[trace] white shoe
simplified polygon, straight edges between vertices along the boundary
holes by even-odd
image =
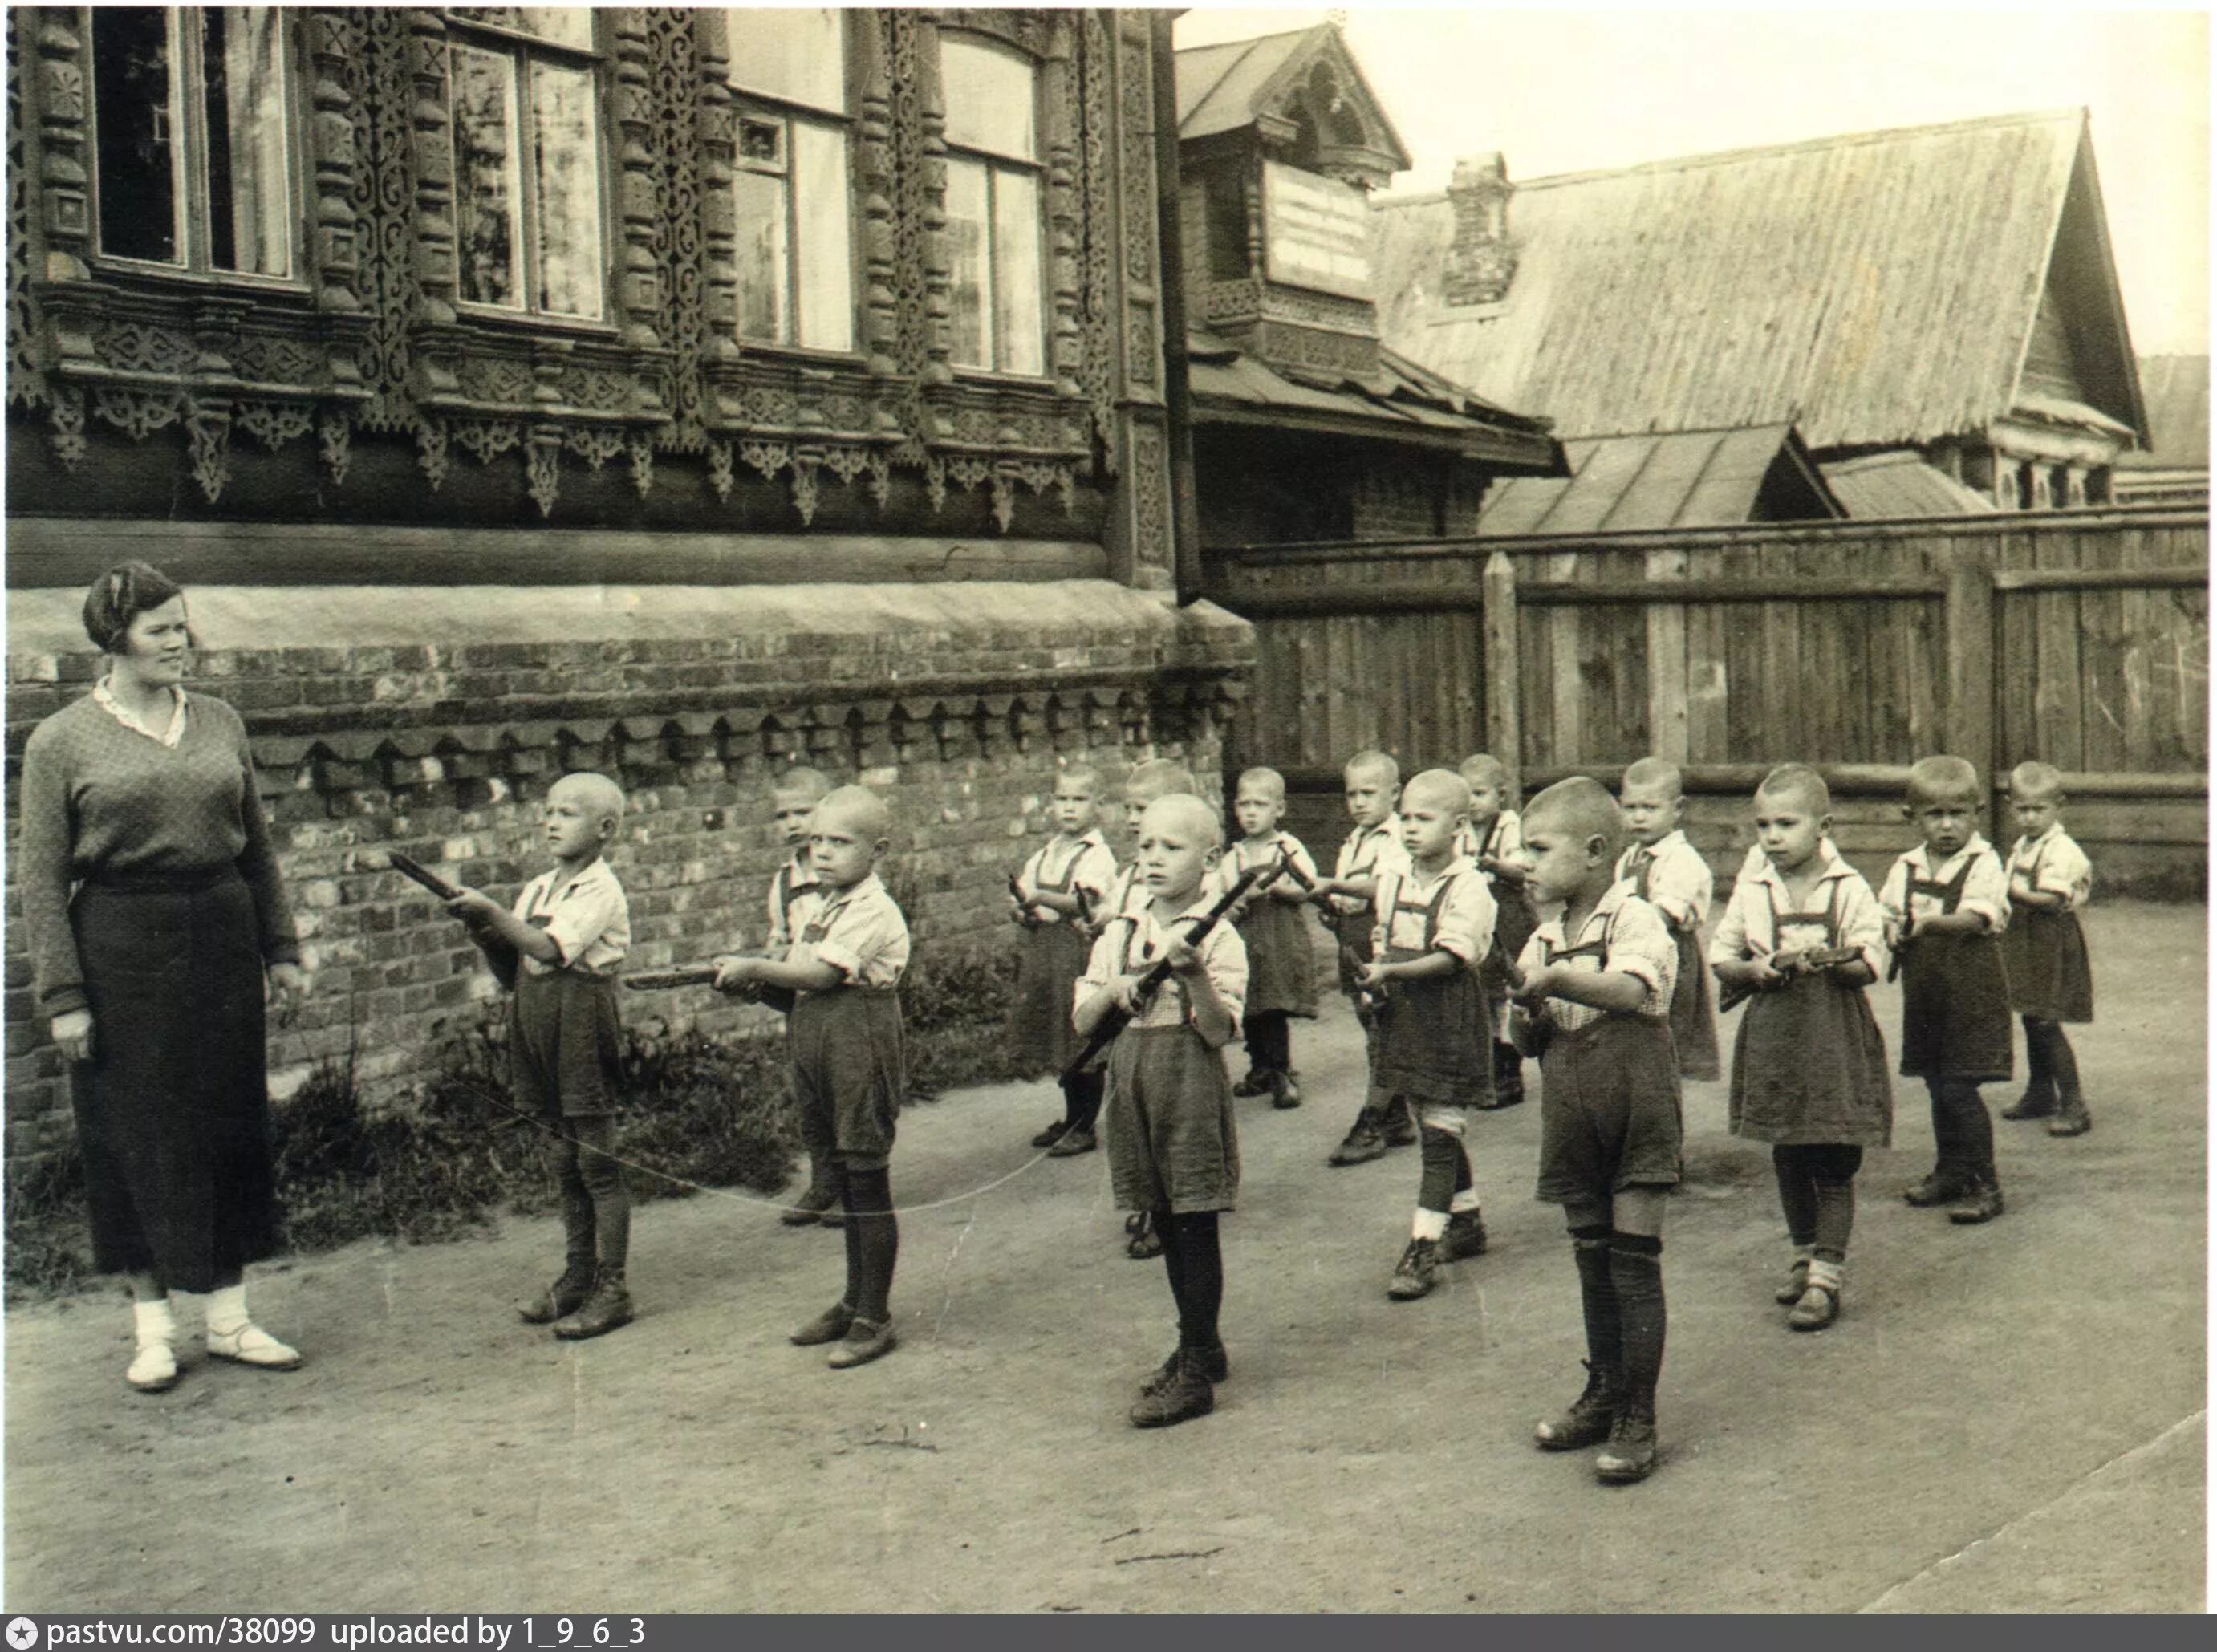
[[[209,1355],[261,1368],[289,1371],[302,1363],[300,1353],[250,1322],[229,1332],[221,1332],[210,1328],[206,1335],[206,1346]]]
[[[179,1372],[171,1345],[167,1341],[156,1341],[139,1345],[127,1372],[127,1380],[133,1388],[143,1392],[159,1392],[172,1387],[178,1379]]]

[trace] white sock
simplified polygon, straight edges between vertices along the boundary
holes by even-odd
[[[170,1303],[166,1297],[151,1302],[134,1300],[133,1305],[136,1346],[141,1349],[156,1343],[170,1343],[176,1341],[176,1323]]]
[[[1419,1207],[1416,1211],[1412,1224],[1412,1237],[1421,1240],[1438,1241],[1445,1235],[1448,1221],[1448,1213]]]
[[[217,1289],[206,1297],[205,1327],[211,1333],[226,1335],[238,1331],[250,1322],[246,1304],[245,1287],[243,1283]]]
[[[1480,1211],[1480,1199],[1474,1187],[1452,1194],[1449,1209],[1451,1212],[1457,1214],[1467,1213],[1475,1214]]]
[[[1837,1293],[1841,1290],[1843,1279],[1843,1264],[1812,1256],[1809,1267],[1808,1280],[1811,1286],[1821,1286]]]

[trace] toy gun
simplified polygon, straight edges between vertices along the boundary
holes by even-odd
[[[1773,966],[1788,975],[1810,973],[1856,961],[1862,955],[1860,949],[1853,946],[1809,948],[1775,958]],[[1760,991],[1775,989],[1740,984],[1720,989],[1716,1006],[1719,1014],[1732,1009]]]
[[[1343,943],[1340,949],[1342,960],[1349,978],[1356,981],[1352,998],[1358,1010],[1376,1013],[1391,996],[1390,986],[1385,983],[1366,986],[1360,980],[1361,972],[1367,961],[1352,944]]]
[[[1895,982],[1900,975],[1905,954],[1914,938],[1915,917],[1913,913],[1905,911],[1891,948],[1886,979],[1888,983]]]
[[[1263,890],[1285,872],[1291,858],[1281,852],[1280,859],[1270,866],[1245,872],[1204,914],[1191,922],[1195,925],[1186,939],[1195,944],[1204,939],[1233,906],[1250,893]],[[1133,1018],[1129,1013],[1113,1004],[1103,1014],[1084,1046],[1065,1072],[1065,1077],[1084,1072],[1093,1068]],[[1172,968],[1167,955],[1158,960],[1137,980],[1135,996],[1143,1002],[1169,980]]]
[[[658,990],[714,983],[721,966],[715,962],[701,962],[634,971],[621,977],[625,988],[633,990]],[[790,1013],[796,997],[791,989],[754,983],[741,995],[783,1013]]]
[[[514,989],[521,961],[515,949],[497,935],[472,925],[469,931],[503,989]],[[409,856],[398,851],[389,851],[386,857],[389,866],[420,886],[443,903],[453,900],[462,890]]]
[[[1010,895],[1018,907],[1018,920],[1027,928],[1036,928],[1039,921],[1034,912],[1034,903],[1023,891],[1019,878],[1015,872],[1007,875],[1007,884]]]
[[[1077,905],[1075,922],[1090,932],[1094,922],[1090,897],[1083,886],[1072,883],[1070,891]]]

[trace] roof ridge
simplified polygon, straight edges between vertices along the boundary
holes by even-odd
[[[2088,120],[2087,106],[2077,105],[1862,131],[1645,161],[1618,167],[1597,168],[1512,181],[1517,192],[1639,175],[1647,175],[1727,163],[1763,157],[1800,153],[1989,128],[2047,124],[2068,119]],[[1445,188],[1372,198],[1373,210],[1430,205],[1448,199]]]
[[[1327,22],[1301,27],[1275,30],[1261,34],[1175,48],[1174,56],[1199,52],[1239,46],[1251,46],[1263,41],[1281,38],[1288,35],[1306,34],[1332,27]]]

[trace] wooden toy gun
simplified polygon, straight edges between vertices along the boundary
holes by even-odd
[[[1785,975],[1812,973],[1856,961],[1862,957],[1861,949],[1852,946],[1810,948],[1774,959],[1774,966]],[[1761,991],[1778,989],[1741,984],[1720,989],[1716,1007],[1720,1014],[1731,1010]]]
[[[470,933],[503,989],[514,989],[521,961],[515,949],[496,934],[471,924]],[[388,851],[386,857],[389,866],[420,886],[443,903],[450,901],[461,892],[460,888],[399,851]]]
[[[1281,851],[1280,859],[1270,866],[1244,872],[1206,912],[1191,921],[1195,926],[1185,939],[1196,945],[1210,933],[1234,905],[1251,893],[1263,890],[1285,872],[1291,858]],[[1089,1039],[1064,1073],[1066,1077],[1086,1072],[1096,1064],[1119,1034],[1130,1024],[1132,1014],[1113,1004],[1097,1022]],[[1143,1002],[1167,982],[1173,970],[1166,954],[1152,965],[1136,982],[1135,996]]]
[[[1037,928],[1039,921],[1034,911],[1034,901],[1024,894],[1019,877],[1015,873],[1010,873],[1006,877],[1009,893],[1016,904],[1018,921],[1026,928]]]
[[[1905,911],[1891,947],[1886,979],[1888,983],[1895,982],[1900,975],[1907,951],[1913,940],[1916,922],[1913,913]]]
[[[625,988],[633,990],[655,990],[713,984],[721,969],[718,963],[708,961],[633,971],[621,977]],[[750,984],[740,996],[783,1013],[790,1013],[796,997],[791,989],[757,983]]]

